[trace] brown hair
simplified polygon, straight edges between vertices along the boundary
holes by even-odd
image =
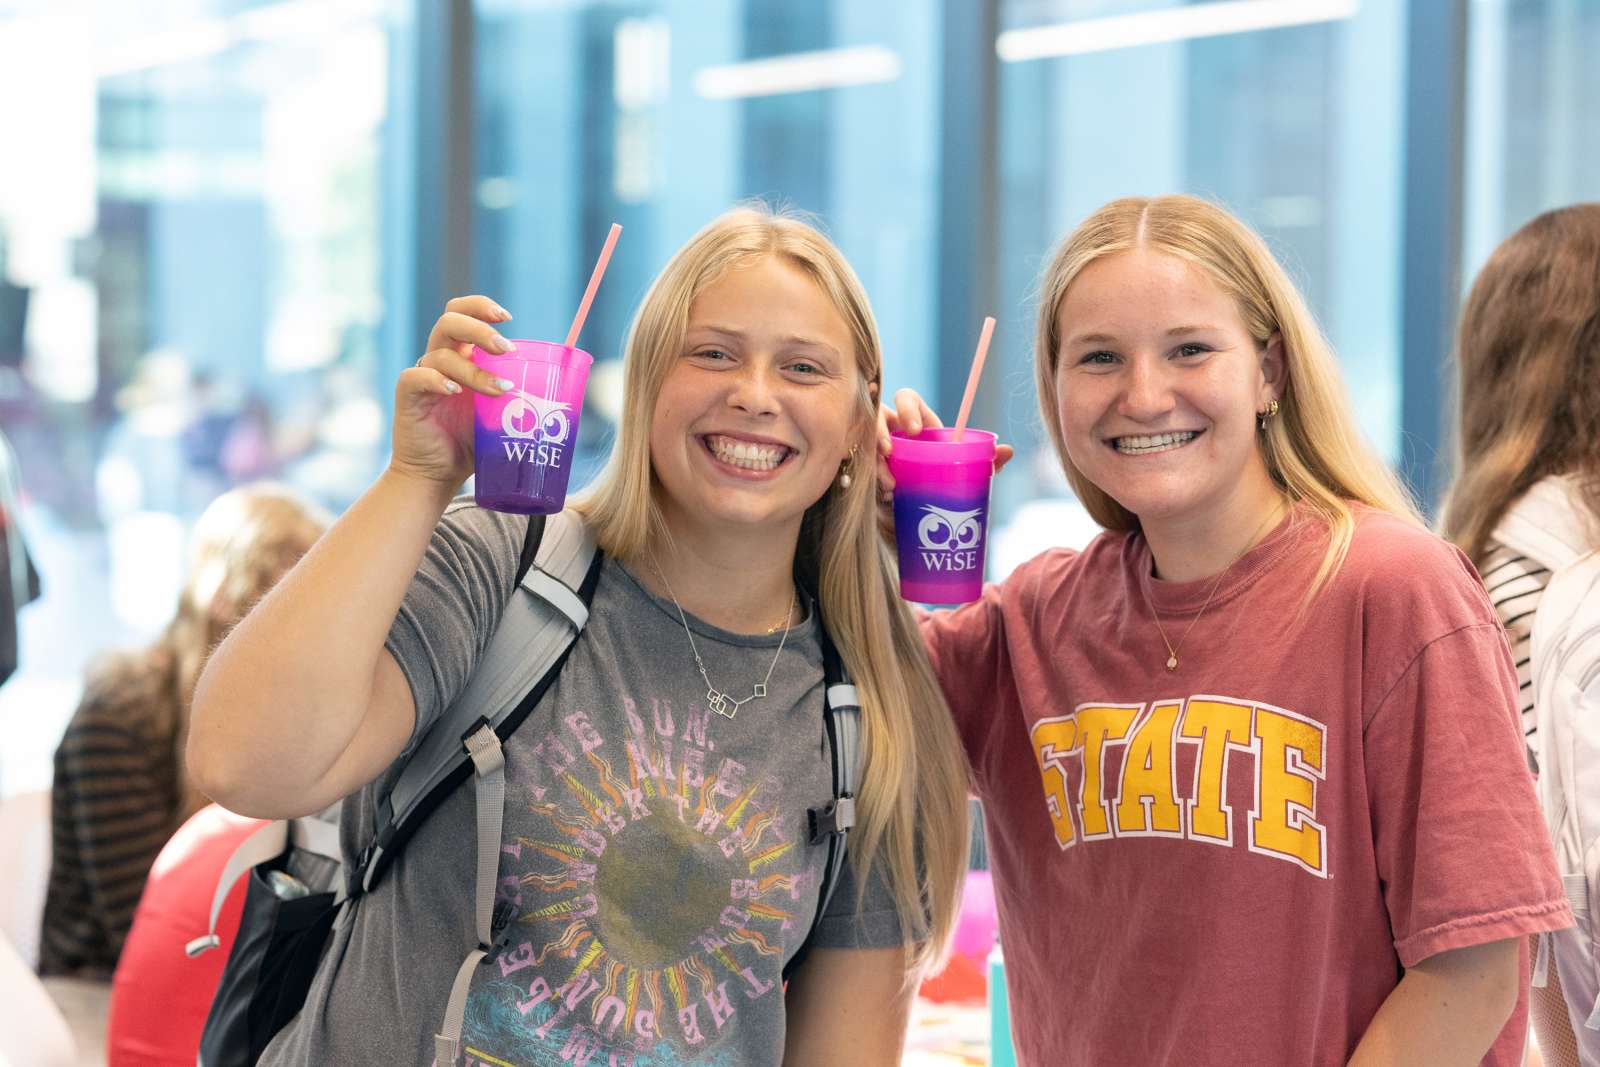
[[[1258,436],[1266,468],[1274,483],[1294,500],[1307,502],[1329,527],[1329,548],[1308,592],[1308,602],[1341,564],[1354,531],[1353,501],[1422,525],[1406,488],[1361,435],[1333,353],[1301,295],[1265,243],[1254,231],[1221,207],[1193,196],[1170,195],[1153,198],[1124,198],[1107,203],[1083,221],[1061,244],[1043,276],[1035,345],[1036,382],[1044,422],[1072,488],[1092,517],[1108,530],[1137,530],[1138,518],[1086,478],[1072,463],[1060,425],[1056,381],[1060,351],[1057,312],[1069,286],[1083,269],[1100,258],[1140,247],[1175,257],[1196,268],[1236,302],[1242,320],[1258,348],[1266,346],[1274,334],[1281,336],[1286,372],[1280,412]]]
[[[1498,246],[1476,278],[1461,315],[1454,352],[1457,374],[1456,474],[1442,511],[1441,532],[1481,566],[1492,535],[1509,508],[1540,479],[1557,474],[1573,475],[1579,496],[1592,517],[1600,518],[1600,203],[1585,203],[1542,213]]]

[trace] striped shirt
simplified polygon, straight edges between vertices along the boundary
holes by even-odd
[[[115,967],[152,863],[181,818],[181,796],[173,737],[152,724],[174,721],[175,688],[172,671],[157,656],[121,656],[91,674],[83,697],[56,752],[52,801],[52,863],[40,942],[40,974],[108,978]]]
[[[1536,771],[1539,748],[1534,710],[1534,692],[1531,674],[1531,631],[1538,604],[1551,576],[1549,571],[1537,562],[1495,542],[1491,542],[1481,569],[1483,581],[1496,612],[1507,632],[1518,676],[1520,708],[1530,764]]]

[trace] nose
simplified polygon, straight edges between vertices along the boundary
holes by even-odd
[[[1118,413],[1134,421],[1155,421],[1168,414],[1174,405],[1173,395],[1165,361],[1140,355],[1130,360],[1118,404]]]
[[[731,373],[732,381],[727,397],[728,405],[750,416],[763,416],[776,414],[779,408],[776,386],[778,374],[764,359],[749,359]]]

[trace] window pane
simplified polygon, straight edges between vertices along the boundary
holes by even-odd
[[[48,107],[0,105],[0,143],[29,145],[34,164],[0,171],[0,420],[21,461],[23,527],[43,572],[44,598],[22,613],[24,670],[0,691],[8,759],[33,743],[52,745],[68,713],[82,665],[97,651],[146,639],[172,616],[187,530],[200,510],[224,488],[263,477],[282,480],[338,509],[370,481],[387,446],[376,345],[382,270],[398,268],[379,255],[379,161],[389,129],[389,62],[395,5],[369,0],[251,3],[209,0],[168,5],[85,4],[31,5],[0,19],[0,101],[49,100]]]
[[[1476,0],[1470,7],[1463,286],[1469,284],[1495,245],[1539,213],[1562,205],[1600,199],[1600,111],[1593,102],[1600,97],[1600,68],[1592,60],[1600,46],[1600,5],[1582,0]]]

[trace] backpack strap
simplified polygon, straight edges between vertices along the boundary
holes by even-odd
[[[507,603],[500,622],[465,687],[423,737],[387,796],[379,799],[375,836],[349,875],[347,892],[352,897],[369,890],[415,827],[450,792],[473,772],[463,745],[482,718],[502,740],[515,730],[550,686],[588,618],[588,605],[598,578],[601,555],[584,522],[572,512],[531,519],[521,555],[532,560]]]
[[[804,960],[838,883],[846,855],[848,834],[855,824],[855,801],[860,779],[860,707],[857,692],[824,627],[820,632],[823,653],[825,694],[824,725],[831,755],[833,789],[834,795],[825,805],[808,810],[809,843],[813,845],[828,841],[828,854],[824,865],[817,906],[811,926],[800,948],[782,970],[786,982]]]

